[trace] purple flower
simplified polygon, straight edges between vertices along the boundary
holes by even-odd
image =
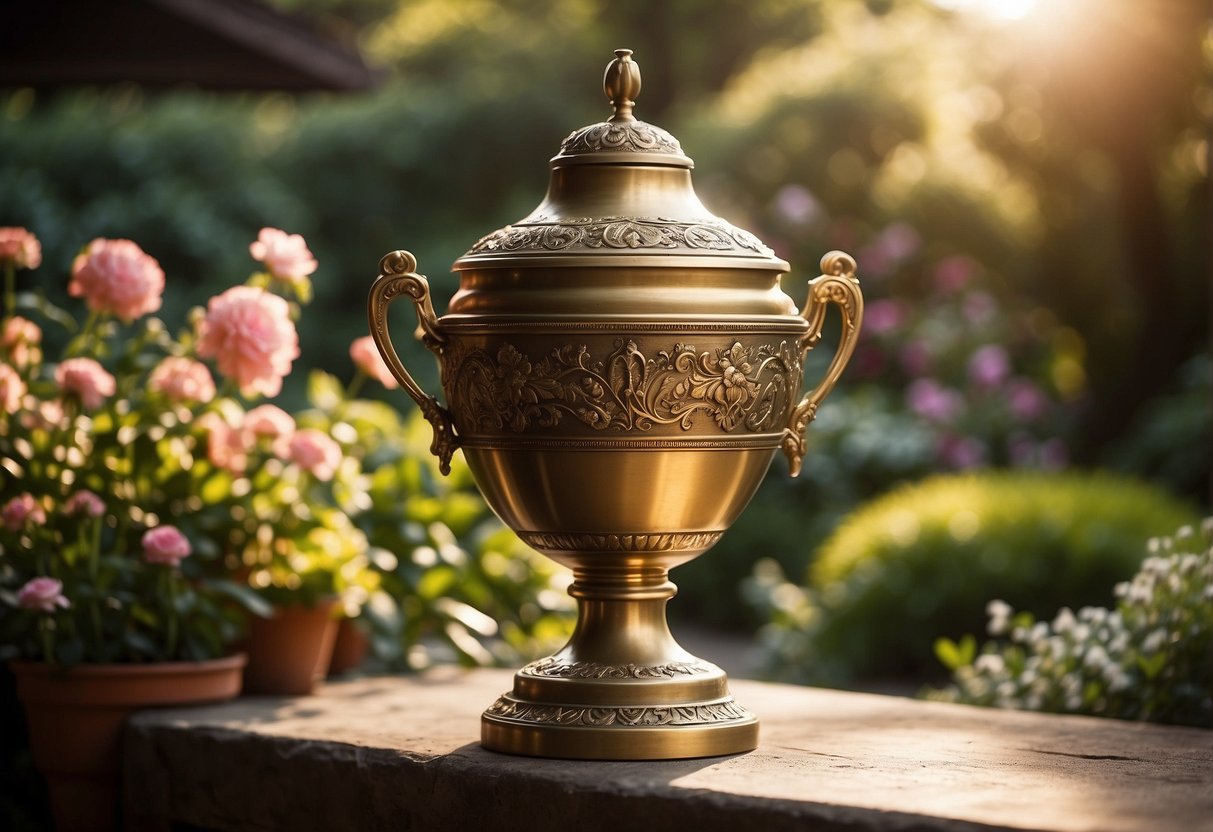
[[[812,224],[824,216],[824,211],[820,203],[809,190],[798,184],[788,184],[781,188],[774,197],[774,208],[777,215],[784,221],[792,225],[805,226]]]
[[[941,437],[936,449],[938,457],[942,463],[954,469],[964,469],[976,467],[984,463],[986,458],[986,447],[984,443],[974,438],[949,434]]]
[[[1021,377],[1017,377],[1010,380],[1006,387],[1005,397],[1008,408],[1017,421],[1024,422],[1034,421],[1042,416],[1047,412],[1050,402],[1046,394],[1031,380]]]
[[[877,234],[876,238],[860,254],[858,259],[866,273],[876,276],[882,276],[890,272],[895,266],[918,251],[923,241],[917,231],[907,223],[898,222],[890,225]]]
[[[955,420],[964,411],[964,398],[956,391],[942,385],[933,378],[919,378],[912,382],[907,389],[907,404],[914,413],[933,422],[946,424]]]
[[[1005,349],[998,345],[991,344],[981,347],[973,353],[968,362],[968,372],[970,380],[979,387],[987,389],[994,388],[1003,382],[1010,374],[1010,361]]]
[[[975,325],[982,325],[988,323],[994,316],[998,309],[997,303],[992,296],[984,292],[971,292],[964,299],[962,309],[964,316],[969,323]]]
[[[967,256],[958,255],[944,258],[936,265],[935,274],[935,286],[940,293],[949,294],[956,292],[966,286],[977,272],[978,266],[976,262]]]
[[[864,317],[863,330],[872,335],[881,335],[897,329],[905,322],[907,315],[907,309],[903,302],[890,299],[883,299],[872,302],[866,309]]]
[[[902,347],[899,353],[899,359],[903,368],[910,376],[920,376],[924,374],[930,369],[931,361],[931,354],[926,342],[919,340],[915,340],[907,343]]]

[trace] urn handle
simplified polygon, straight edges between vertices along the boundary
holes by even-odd
[[[429,451],[438,457],[441,473],[449,474],[451,457],[458,444],[448,409],[427,393],[416,383],[399,358],[389,335],[386,318],[388,305],[403,293],[414,303],[419,325],[415,334],[431,352],[440,358],[446,340],[434,311],[427,278],[415,272],[417,265],[415,257],[407,251],[397,250],[384,256],[380,263],[380,274],[371,289],[368,301],[368,315],[371,334],[387,366],[406,392],[420,406],[423,416],[433,425],[434,437]]]
[[[863,316],[863,299],[856,274],[857,266],[852,256],[840,251],[831,251],[821,259],[822,274],[808,283],[808,297],[801,313],[809,325],[801,343],[801,360],[820,341],[827,309],[830,304],[837,304],[841,312],[843,328],[837,350],[821,382],[806,394],[792,412],[781,446],[788,458],[792,477],[799,475],[806,450],[805,430],[816,415],[819,405],[834,387],[855,349]]]

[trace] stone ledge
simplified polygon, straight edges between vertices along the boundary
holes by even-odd
[[[145,712],[132,719],[125,738],[125,803],[130,830],[198,829],[215,830],[546,830],[692,829],[696,832],[806,829],[887,832],[1009,830],[1064,832],[1213,832],[1213,731],[972,708],[887,697],[733,680],[734,694],[763,720],[759,750],[734,757],[664,762],[579,762],[513,757],[485,751],[478,745],[479,713],[512,683],[510,671],[443,671],[417,677],[377,677],[327,685],[313,698],[247,698],[216,707]]]

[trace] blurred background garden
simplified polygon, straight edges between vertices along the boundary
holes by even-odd
[[[823,252],[839,247],[855,254],[868,307],[860,349],[811,430],[805,473],[793,481],[780,458],[748,510],[712,552],[677,571],[673,620],[759,638],[772,677],[837,685],[940,682],[948,677],[935,644],[985,632],[990,600],[1049,619],[1063,606],[1114,605],[1113,586],[1137,573],[1149,540],[1209,514],[1213,447],[1213,362],[1210,358],[1210,124],[1213,119],[1213,43],[1207,2],[1192,0],[272,0],[271,6],[363,56],[378,82],[361,92],[211,90],[188,84],[11,85],[0,93],[0,225],[28,227],[43,243],[42,269],[18,273],[19,290],[66,305],[66,276],[80,247],[96,237],[132,238],[159,262],[169,280],[162,315],[172,321],[248,273],[248,241],[264,225],[304,235],[316,259],[315,300],[299,323],[301,355],[277,403],[319,426],[354,423],[373,482],[358,520],[380,583],[396,599],[375,649],[389,668],[423,667],[431,659],[514,663],[560,640],[569,623],[557,570],[525,552],[486,512],[464,468],[441,480],[426,453],[427,438],[404,394],[364,384],[354,411],[343,410],[351,340],[366,333],[365,296],[384,252],[407,247],[431,279],[439,310],[457,285],[447,266],[483,235],[528,214],[545,190],[548,161],[569,131],[610,115],[597,82],[613,48],[631,47],[645,75],[636,115],[673,133],[696,163],[695,188],[712,211],[757,235],[794,266],[783,287],[799,302]],[[427,388],[436,386],[437,366],[418,344],[405,359]],[[809,376],[825,367],[828,345],[810,360]]]

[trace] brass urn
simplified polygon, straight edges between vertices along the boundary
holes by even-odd
[[[572,569],[580,617],[567,646],[517,671],[513,685],[482,716],[482,744],[493,750],[538,756],[589,759],[661,759],[724,755],[757,747],[758,719],[731,697],[724,671],[680,648],[668,629],[664,607],[676,591],[668,572],[714,545],[754,495],[777,450],[783,449],[796,476],[805,452],[804,431],[852,355],[861,322],[862,301],[853,258],[839,251],[827,254],[800,313],[778,283],[789,266],[754,236],[708,212],[692,190],[690,160],[672,135],[632,116],[641,76],[629,50],[620,49],[605,71],[604,89],[615,110],[611,119],[572,132],[553,159],[547,198],[525,219],[485,236],[452,265],[461,282],[445,316],[435,316],[427,281],[405,250],[385,255],[368,303],[371,332],[389,368],[434,427],[433,448],[445,474],[453,451],[461,449],[489,505],[528,545]],[[387,330],[387,306],[403,294],[415,305],[421,341],[438,357],[446,405],[420,389],[401,362]],[[803,357],[820,339],[826,309],[837,304],[844,322],[839,346],[821,382],[801,397]]]

